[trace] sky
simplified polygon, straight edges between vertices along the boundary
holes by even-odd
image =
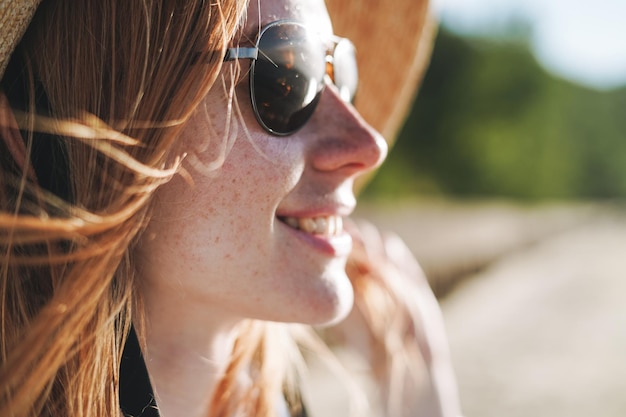
[[[626,85],[626,0],[433,0],[435,12],[446,26],[460,33],[483,33],[491,27],[500,27],[506,22],[515,17],[526,19],[531,25],[531,45],[538,59],[546,69],[569,80],[597,89],[608,89]]]

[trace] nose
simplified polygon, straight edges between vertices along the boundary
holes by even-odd
[[[380,134],[364,120],[353,106],[344,102],[340,97],[338,92],[333,86],[328,86],[322,94],[318,107],[312,118],[311,124],[315,129],[316,140],[310,155],[313,168],[319,171],[327,171],[340,172],[347,177],[354,177],[372,170],[379,166],[384,160],[387,154],[388,147],[386,142]]]

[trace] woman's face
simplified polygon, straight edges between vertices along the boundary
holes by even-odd
[[[236,139],[219,168],[201,173],[196,162],[207,165],[219,159],[219,146],[227,135],[228,100],[220,79],[190,121],[186,124],[180,138],[190,149],[190,156],[184,166],[193,179],[193,185],[178,176],[156,192],[155,211],[138,249],[139,269],[146,297],[161,297],[162,303],[177,302],[184,308],[200,309],[220,320],[247,318],[316,324],[332,322],[346,315],[352,305],[353,291],[345,272],[346,260],[351,248],[351,238],[341,226],[342,219],[351,213],[355,205],[353,186],[355,178],[380,164],[386,153],[386,142],[365,123],[351,106],[343,102],[334,88],[326,88],[312,117],[302,129],[287,137],[272,136],[257,123],[250,102],[247,75],[237,84],[232,124],[239,125]],[[245,34],[254,40],[259,27],[280,19],[295,19],[320,32],[329,42],[334,34],[323,0],[260,0],[260,13],[254,0],[248,13]],[[228,84],[228,74],[237,63],[225,63],[222,71]],[[242,71],[246,73],[250,64],[241,60]],[[209,148],[201,150],[208,140]],[[233,46],[243,42],[234,40]]]

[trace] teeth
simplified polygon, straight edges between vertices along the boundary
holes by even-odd
[[[288,217],[284,219],[287,224],[293,228],[297,228],[296,229],[299,227],[299,223],[298,219],[292,217]]]
[[[304,218],[284,217],[283,221],[291,227],[311,234],[324,235],[330,236],[340,234],[343,230],[343,221],[341,217],[335,216],[330,216],[326,217]]]
[[[315,219],[311,218],[304,218],[299,220],[299,228],[304,231],[308,233],[315,234],[317,231],[317,223]]]
[[[327,221],[326,218],[320,218],[322,217],[314,219],[315,223],[316,223],[315,232],[317,232],[325,234],[329,234],[329,229],[328,227],[331,222]]]
[[[334,234],[338,234],[342,232],[343,232],[343,218],[341,217],[335,217],[334,225],[335,231],[334,229]]]

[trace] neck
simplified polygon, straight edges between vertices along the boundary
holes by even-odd
[[[144,335],[147,347],[144,353],[146,365],[154,391],[161,417],[172,417],[176,416],[199,417],[208,415],[211,399],[216,386],[229,363],[236,333],[237,321],[228,323],[206,312],[206,306],[196,305],[171,292],[163,297],[149,291],[145,294],[145,325],[137,331]]]

